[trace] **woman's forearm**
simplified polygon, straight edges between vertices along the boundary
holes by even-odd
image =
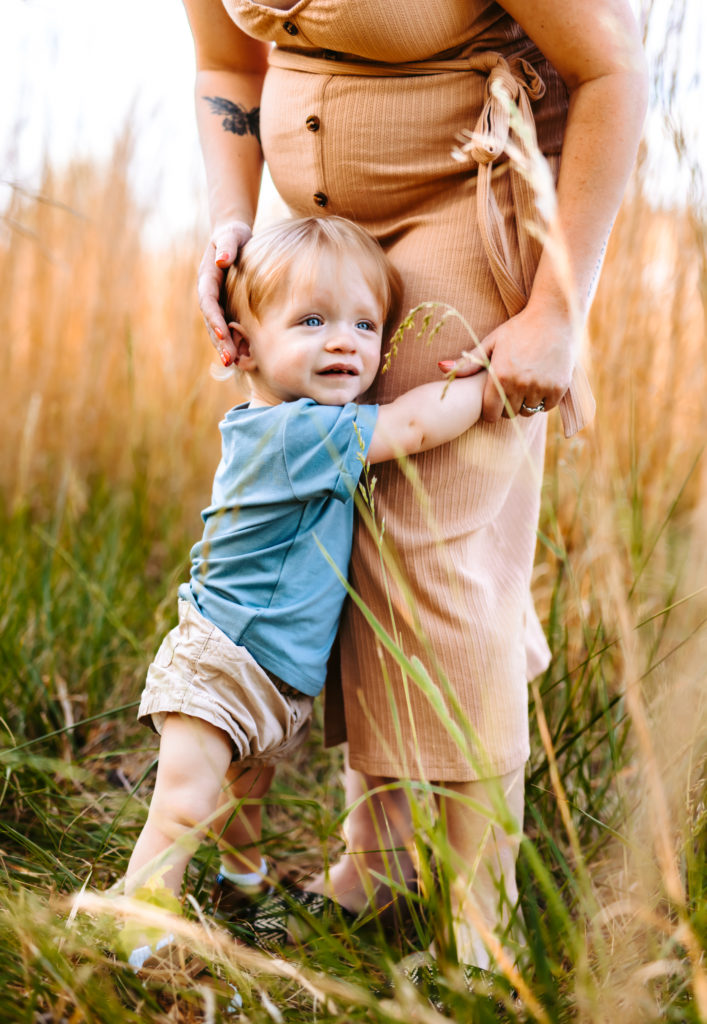
[[[572,311],[580,316],[586,313],[591,285],[635,158],[646,108],[647,83],[642,61],[638,58],[635,67],[611,72],[583,83],[572,89],[557,189],[557,223],[551,227],[550,237],[538,267],[529,304],[566,314]]]
[[[263,162],[259,138],[259,119],[263,74],[259,72],[248,73],[205,69],[197,72],[195,95],[197,120],[206,173],[210,216],[213,227],[232,221],[239,221],[252,226],[256,210]]]
[[[246,36],[230,18],[220,0],[183,0],[194,39],[197,72],[195,97],[197,120],[207,179],[210,215],[214,228],[236,220],[252,226],[256,208],[262,168],[262,157],[258,131],[262,85],[267,66],[268,45]]]

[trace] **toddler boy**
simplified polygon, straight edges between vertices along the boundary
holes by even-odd
[[[158,871],[165,886],[178,893],[184,871],[205,829],[217,836],[222,852],[221,877],[246,890],[259,887],[267,868],[259,850],[260,808],[245,801],[266,795],[278,761],[291,756],[307,735],[313,700],[321,690],[345,595],[344,587],[322,553],[322,547],[345,577],[351,552],[355,492],[363,465],[423,451],[458,437],[479,419],[484,375],[425,384],[380,407],[355,402],[371,386],[379,366],[382,339],[396,319],[400,279],[377,243],[353,223],[331,216],[283,222],[255,235],[243,248],[227,282],[226,309],[237,350],[237,365],[251,398],[228,412],[221,424],[222,453],[201,540],[192,550],[191,579],[179,589],[179,625],[166,636],[148,673],[138,716],[161,734],[157,777],[149,814],[128,866],[125,889],[132,894]],[[144,945],[130,961],[139,968],[153,950]]]

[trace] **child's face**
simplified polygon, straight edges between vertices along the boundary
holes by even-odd
[[[324,405],[342,405],[354,400],[371,385],[379,365],[385,313],[380,299],[374,294],[357,262],[349,257],[321,256],[317,268],[293,268],[288,279],[257,320],[249,314],[241,319],[241,327],[250,347],[250,358],[243,361],[243,368],[249,372],[254,405],[273,405],[306,397]]]

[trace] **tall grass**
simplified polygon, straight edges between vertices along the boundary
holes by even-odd
[[[526,1008],[468,993],[449,973],[446,1017],[403,980],[391,989],[391,963],[429,942],[433,922],[426,902],[413,905],[417,931],[410,938],[370,935],[325,936],[290,964],[238,955],[206,921],[193,934],[244,994],[246,1020],[440,1021],[697,1021],[707,1019],[704,964],[707,924],[704,780],[707,475],[703,455],[707,285],[704,211],[697,206],[655,209],[638,174],[616,223],[588,330],[599,413],[595,428],[566,443],[552,420],[534,589],[553,652],[553,664],[533,688],[533,743],[519,872],[524,923],[517,984]],[[231,383],[216,382],[193,291],[201,239],[183,238],[158,255],[141,244],[141,210],[127,187],[132,138],[125,132],[109,165],[48,166],[36,195],[15,189],[0,235],[0,328],[6,387],[2,409],[0,593],[0,685],[3,733],[0,841],[0,1019],[10,1022],[215,1020],[225,1013],[211,990],[192,989],[173,1004],[112,964],[109,954],[112,925],[99,915],[74,917],[64,897],[83,887],[103,890],[121,875],[145,813],[156,746],[132,721],[146,663],[173,616],[174,596],[218,455],[217,420],[234,401]],[[303,870],[338,851],[342,807],[339,752],[322,752],[315,738],[278,781],[266,835],[269,851]],[[203,902],[213,870],[213,855],[205,846],[190,873],[191,892]],[[423,848],[444,853],[443,839],[426,815],[423,786],[419,822]]]

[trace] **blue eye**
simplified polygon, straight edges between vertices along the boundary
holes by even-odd
[[[303,325],[310,327],[316,327],[322,325],[323,321],[321,317],[317,315],[309,315],[302,321]]]
[[[356,327],[359,329],[370,331],[375,331],[375,325],[369,321],[364,320],[357,322]]]

